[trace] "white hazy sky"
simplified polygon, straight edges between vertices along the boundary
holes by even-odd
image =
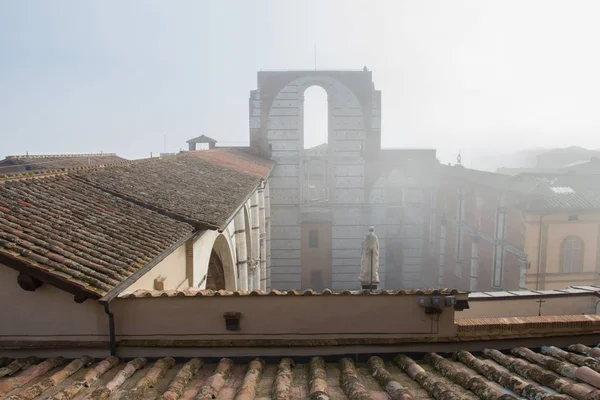
[[[598,50],[600,3],[596,0],[394,0],[386,1],[320,0],[158,1],[88,0],[0,0],[0,155],[26,153],[116,152],[129,158],[144,157],[163,150],[165,134],[168,152],[185,148],[185,140],[203,133],[224,143],[243,144],[248,139],[248,94],[256,85],[257,69],[314,69],[314,47],[316,43],[318,69],[372,69],[376,88],[383,90],[383,145],[438,148],[440,156],[452,158],[461,149],[466,160],[475,155],[538,146],[548,147],[574,145],[600,149],[600,54]]]

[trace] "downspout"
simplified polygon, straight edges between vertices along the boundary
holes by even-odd
[[[542,226],[543,214],[540,215],[539,228],[538,249],[537,271],[536,276],[536,290],[539,290],[541,261],[541,256],[542,248],[541,250],[542,238]]]
[[[108,316],[109,324],[109,336],[110,356],[116,356],[116,339],[115,330],[114,315],[110,309],[110,302],[104,303],[104,308],[105,312]]]

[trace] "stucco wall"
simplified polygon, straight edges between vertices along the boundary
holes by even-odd
[[[181,288],[188,288],[186,269],[186,248],[185,244],[178,248],[169,255],[125,290],[124,293],[130,293],[140,289],[154,289],[154,280],[160,276],[165,277],[164,286],[165,290]]]
[[[590,294],[585,296],[573,296],[565,297],[561,296],[553,297],[546,297],[519,299],[493,300],[469,300],[470,309],[456,313],[456,319],[469,318],[517,317],[522,316],[537,316],[540,310],[539,299],[543,301],[541,310],[541,314],[545,316],[554,315],[571,315],[592,314],[596,313],[595,305],[598,299],[595,295]]]
[[[561,246],[564,240],[569,236],[577,236],[584,240],[585,245],[584,250],[583,271],[594,271],[596,267],[597,241],[598,233],[598,222],[576,221],[574,222],[563,222],[549,223],[548,231],[546,265],[545,269],[547,273],[556,273],[561,272]]]
[[[379,334],[444,336],[453,336],[456,332],[453,308],[444,308],[440,316],[425,315],[424,309],[418,307],[418,296],[296,296],[265,296],[221,297],[192,297],[117,299],[112,305],[116,317],[117,335],[121,340],[131,336],[176,339],[180,336],[190,340],[195,336],[210,335],[268,335]],[[240,332],[233,332],[225,330],[225,321],[223,316],[225,312],[238,312],[242,314]]]
[[[88,299],[82,304],[75,303],[73,295],[46,284],[43,285],[34,292],[25,291],[19,287],[17,280],[18,272],[0,264],[0,303],[4,305],[0,309],[0,339],[4,341],[17,340],[44,340],[48,341],[79,340],[84,341],[107,340],[108,334],[108,319],[102,307],[96,302]]]
[[[538,266],[538,257],[540,238],[540,216],[535,214],[527,215],[526,219],[525,250],[528,255],[528,260],[531,264],[527,279],[528,289],[550,289],[563,288],[571,285],[594,284],[600,283],[600,278],[596,273],[600,268],[600,259],[598,258],[600,234],[600,213],[577,214],[577,221],[568,221],[569,214],[562,214],[544,215],[542,221],[541,244],[541,260]],[[584,241],[583,273],[569,274],[561,272],[561,245],[568,236],[577,236]],[[540,273],[538,279],[538,268]]]

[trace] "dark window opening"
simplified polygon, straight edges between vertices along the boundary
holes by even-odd
[[[318,231],[316,230],[310,230],[309,233],[309,248],[318,248]]]

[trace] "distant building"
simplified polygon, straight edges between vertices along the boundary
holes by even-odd
[[[435,150],[387,150],[381,148],[381,92],[375,89],[371,71],[365,69],[356,71],[258,71],[258,88],[250,92],[250,151],[259,156],[274,160],[276,164],[271,179],[271,266],[270,287],[277,289],[358,289],[362,242],[369,226],[373,226],[380,241],[380,287],[389,288],[430,286],[429,276],[423,275],[423,252],[427,237],[424,208],[429,200],[429,184],[436,168]],[[305,149],[304,112],[304,92],[312,86],[321,86],[328,94],[328,131],[327,144]]]
[[[537,191],[539,195],[524,205],[525,249],[531,267],[528,272],[527,287],[534,290],[557,289],[572,285],[600,285],[600,175],[595,174],[591,175],[574,173],[540,174],[522,175],[521,179],[538,182]]]
[[[431,244],[432,260],[439,267],[436,275],[438,287],[456,287],[472,291],[509,290],[525,289],[528,260],[524,244],[525,235],[520,204],[527,199],[536,184],[505,175],[469,169],[459,165],[451,166],[441,165],[438,178],[439,189],[432,214],[432,228],[436,231],[435,242]],[[434,271],[434,265],[428,266]]]
[[[529,289],[533,290],[558,289],[573,285],[600,284],[600,258],[597,251],[600,227],[600,175],[568,173],[506,175],[473,170],[457,166],[441,166],[437,205],[432,214],[437,226],[436,242],[432,250],[439,261],[438,287],[449,286],[474,291]]]

